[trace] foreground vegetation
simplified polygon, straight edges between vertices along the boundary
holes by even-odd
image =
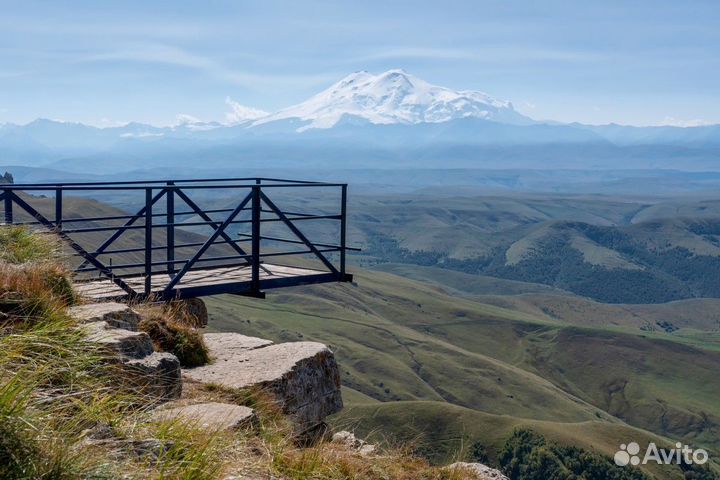
[[[160,402],[148,394],[109,352],[86,340],[83,328],[67,315],[67,307],[81,301],[73,294],[68,272],[58,263],[56,246],[51,239],[17,227],[0,227],[0,479],[191,479],[218,479],[233,475],[271,475],[285,479],[400,479],[457,480],[467,477],[463,473],[429,465],[427,461],[401,448],[388,449],[378,456],[365,457],[341,444],[323,443],[311,446],[297,444],[290,421],[279,413],[272,399],[260,392],[230,391],[210,386],[187,384],[181,402],[220,400],[253,407],[258,415],[258,426],[232,432],[207,431],[192,424],[154,420],[150,411]],[[145,306],[150,310],[143,328],[152,333],[158,348],[180,353],[187,365],[206,362],[208,356],[196,331],[166,310]]]

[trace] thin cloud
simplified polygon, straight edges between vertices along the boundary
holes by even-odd
[[[322,74],[313,74],[253,73],[229,67],[220,62],[208,57],[191,53],[185,50],[172,46],[157,44],[139,45],[129,48],[80,57],[75,63],[116,62],[121,61],[159,64],[177,66],[196,70],[221,80],[235,85],[247,87],[282,87],[290,83],[303,86],[314,86],[335,78],[334,75]]]
[[[351,62],[365,62],[383,60],[419,59],[438,60],[479,61],[501,62],[534,61],[588,62],[600,60],[601,56],[594,52],[582,52],[566,50],[541,49],[524,46],[511,47],[501,46],[494,46],[471,50],[465,49],[422,47],[399,47],[386,48],[370,53],[353,57],[347,60]]]

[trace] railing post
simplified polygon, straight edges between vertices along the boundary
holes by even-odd
[[[251,264],[252,274],[251,283],[252,293],[256,295],[260,293],[259,281],[260,261],[260,235],[261,213],[260,182],[258,178],[256,181],[256,186],[252,187],[252,259]]]
[[[62,200],[63,202],[62,193],[62,188],[56,188],[55,193],[55,224],[58,231],[62,231],[62,217],[63,219],[62,210]]]
[[[168,188],[166,192],[167,200],[166,206],[167,218],[166,238],[167,242],[167,247],[166,260],[168,261],[167,268],[171,278],[176,272],[174,262],[175,258],[175,254],[174,250],[175,246],[175,220],[174,207],[175,191],[174,189],[175,183],[171,181],[167,183]]]
[[[4,216],[5,224],[13,224],[13,211],[12,207],[13,207],[12,197],[14,193],[11,189],[4,189]]]
[[[344,280],[346,269],[346,238],[347,216],[347,183],[341,186],[341,215],[340,238],[340,245],[341,249],[340,254],[340,268],[341,280]]]
[[[152,288],[152,218],[152,188],[145,188],[145,195],[145,257],[144,274],[145,278],[144,285],[144,292],[146,296],[150,295]]]

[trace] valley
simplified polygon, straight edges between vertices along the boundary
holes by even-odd
[[[322,341],[334,350],[340,366],[346,408],[331,420],[335,428],[348,428],[371,440],[388,445],[410,444],[415,452],[437,463],[472,459],[473,451],[481,449],[491,464],[515,428],[529,428],[553,441],[609,455],[627,438],[667,445],[680,440],[720,455],[720,386],[715,378],[720,364],[720,304],[713,277],[718,254],[717,200],[710,196],[653,197],[529,194],[442,197],[424,192],[387,195],[351,195],[349,243],[364,249],[349,256],[355,283],[308,286],[269,292],[265,301],[229,295],[207,298],[211,331],[237,332],[283,342],[302,340]],[[69,215],[113,215],[137,207],[115,198],[106,199],[117,206],[70,196],[66,201]],[[331,212],[332,202],[309,189],[302,205],[314,205],[318,214]],[[649,466],[644,469],[657,478],[680,479],[678,468]],[[205,208],[224,208],[233,200],[211,195],[199,200]],[[657,296],[659,285],[683,285],[672,298]],[[138,231],[118,240],[118,248],[141,241]],[[179,228],[179,239],[197,241],[199,231]],[[275,198],[285,209],[299,201],[281,192]],[[321,241],[334,232],[313,227],[313,241]],[[286,236],[279,225],[268,224],[264,234]],[[41,210],[51,212],[53,199],[36,198]],[[89,246],[101,242],[103,233],[83,236]],[[647,275],[629,285],[624,283],[633,271]],[[590,293],[578,286],[595,285]],[[607,298],[611,291],[624,296]]]

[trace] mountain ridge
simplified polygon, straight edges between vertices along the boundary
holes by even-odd
[[[25,125],[0,124],[0,161],[5,164],[55,168],[77,172],[115,173],[131,169],[146,168],[149,162],[156,167],[192,167],[203,157],[204,167],[227,168],[266,166],[269,158],[279,167],[330,167],[342,162],[344,167],[483,168],[523,168],[602,169],[664,169],[717,171],[720,151],[720,125],[691,127],[629,127],[613,125],[599,126],[536,121],[517,112],[509,101],[501,101],[481,92],[463,90],[457,91],[431,84],[400,70],[391,70],[378,75],[362,72],[352,73],[306,101],[271,114],[225,99],[233,111],[227,115],[227,123],[201,121],[189,115],[178,115],[176,125],[162,127],[135,122],[119,126],[97,127],[75,122],[38,119]]]

